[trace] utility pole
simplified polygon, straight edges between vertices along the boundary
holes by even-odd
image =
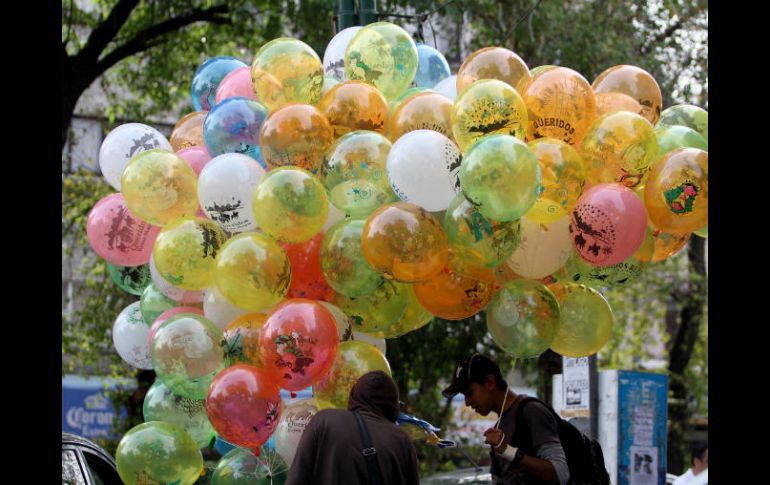
[[[359,0],[359,8],[357,11],[355,0],[339,0],[338,6],[337,23],[337,32],[349,27],[359,25],[363,26],[379,21],[379,16],[377,9],[376,0]]]
[[[364,26],[378,21],[378,15],[376,3],[376,0],[360,0],[360,6],[359,17],[360,25]]]

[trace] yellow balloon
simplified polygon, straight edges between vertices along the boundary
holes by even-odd
[[[203,136],[203,125],[208,111],[197,111],[184,116],[177,122],[170,136],[169,141],[175,152],[194,146],[198,146],[205,147]]]
[[[259,345],[260,330],[268,318],[267,314],[254,312],[241,315],[230,322],[224,330],[224,337],[227,342],[226,349],[229,365],[242,364],[252,365],[256,367],[263,368],[264,364]]]
[[[287,293],[290,285],[292,272],[290,262],[283,249],[272,239],[262,234],[250,232],[240,234],[227,241],[218,254],[214,271],[214,281],[219,292],[231,303],[241,308],[254,311],[264,310],[272,307],[281,301]]]
[[[580,152],[585,162],[586,178],[585,190],[596,184],[617,182],[627,187],[632,188],[644,183],[658,150],[658,145],[653,126],[642,116],[625,111],[614,111],[596,119],[589,129],[583,141]]]
[[[278,38],[267,43],[257,51],[251,69],[252,82],[257,99],[272,111],[291,103],[315,104],[319,101],[324,80],[322,62],[313,49],[305,43],[293,38]]]
[[[528,118],[526,105],[517,91],[509,85],[499,80],[482,79],[474,83],[458,95],[453,106],[451,115],[452,131],[455,140],[463,153],[476,141],[484,136],[494,134],[504,134],[516,137],[523,141],[525,137]]]
[[[318,104],[318,108],[326,117],[331,125],[334,132],[334,138],[337,139],[349,132],[357,130],[368,130],[384,134],[388,110],[388,104],[384,96],[376,87],[361,81],[345,81],[334,86],[322,97]]]
[[[653,126],[660,118],[662,106],[662,95],[659,85],[652,75],[639,67],[628,65],[618,65],[610,68],[601,73],[594,81],[592,86],[595,93],[616,92],[628,95],[638,102],[642,107],[642,114]]]
[[[291,104],[278,109],[270,113],[263,123],[260,132],[260,150],[266,164],[271,168],[292,165],[315,173],[321,165],[324,153],[333,142],[333,133],[330,123],[326,118],[316,107],[305,104]]]
[[[333,303],[339,307],[351,319],[352,331],[376,334],[380,332],[385,332],[401,318],[406,310],[408,299],[406,290],[408,285],[387,280],[371,293],[361,297],[348,297],[339,293],[335,295]]]
[[[655,226],[665,232],[678,233],[689,233],[700,229],[708,223],[708,152],[694,148],[680,148],[670,152],[657,161],[650,172],[650,176],[645,188],[645,203],[650,219]]]
[[[573,147],[560,140],[549,138],[542,138],[531,141],[528,145],[537,157],[541,170],[541,184],[544,189],[533,206],[525,215],[529,220],[542,224],[549,224],[567,215],[574,207],[583,190],[585,183],[585,171],[583,158]]]
[[[201,290],[207,288],[212,282],[216,256],[220,248],[227,239],[225,232],[212,220],[197,217],[174,220],[165,226],[160,232],[154,244],[153,253],[154,262],[161,276],[174,286],[187,290]]]
[[[313,394],[315,398],[325,401],[335,408],[347,409],[350,391],[358,379],[363,375],[372,371],[381,370],[391,375],[391,368],[384,354],[373,345],[362,341],[350,340],[339,343],[337,356],[331,369],[325,377],[313,386]]]
[[[403,135],[411,131],[422,129],[433,130],[453,139],[451,124],[451,113],[453,104],[452,100],[441,94],[433,92],[426,92],[417,94],[401,102],[388,121],[388,136],[393,143]]]
[[[191,166],[183,159],[171,151],[152,149],[141,153],[130,160],[124,171],[121,181],[121,191],[131,212],[140,219],[153,225],[162,226],[175,219],[194,216],[198,209],[197,177]]]
[[[590,85],[582,75],[571,69],[563,67],[556,67],[542,71],[525,84],[519,91],[528,109],[527,135],[529,140],[541,138],[556,138],[578,148],[586,132],[596,116],[596,101]]]
[[[381,91],[387,99],[392,99],[408,88],[416,73],[419,61],[416,45],[409,34],[399,26],[388,22],[377,22],[368,25],[359,30],[350,41],[345,56],[345,74],[349,80],[361,80],[371,83]]]
[[[524,61],[515,53],[502,47],[485,47],[474,52],[467,57],[458,71],[456,85],[458,94],[476,81],[483,79],[495,79],[506,83],[515,88],[521,80],[530,78],[529,69]]]
[[[256,221],[260,228],[271,237],[285,242],[296,243],[310,240],[320,231],[326,221],[328,213],[328,200],[325,189],[319,180],[309,172],[298,167],[290,166],[273,169],[267,173],[254,192],[252,205]]]
[[[572,283],[558,283],[552,286],[559,302],[560,310],[559,329],[551,345],[552,350],[564,356],[573,357],[582,357],[591,355],[597,352],[604,346],[611,336],[614,322],[614,317],[609,304],[603,296],[595,290],[586,286]]]
[[[407,305],[403,314],[399,320],[380,333],[382,337],[387,339],[399,337],[413,331],[423,327],[433,320],[433,315],[421,305],[415,294],[413,285],[405,285],[404,290],[407,295]]]
[[[596,107],[596,116],[599,117],[607,113],[615,111],[628,111],[637,114],[642,115],[643,109],[642,105],[637,102],[634,98],[625,94],[616,92],[603,92],[599,93],[595,93]]]

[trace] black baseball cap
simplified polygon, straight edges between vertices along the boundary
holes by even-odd
[[[441,392],[447,398],[453,398],[457,393],[464,392],[473,381],[480,384],[484,383],[486,376],[492,373],[500,383],[503,379],[501,371],[497,364],[487,356],[476,353],[462,360],[458,365],[454,373],[451,384]]]

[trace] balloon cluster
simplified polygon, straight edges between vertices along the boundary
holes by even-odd
[[[99,162],[106,179],[118,192],[98,201],[88,218],[88,238],[95,252],[109,263],[111,276],[122,289],[142,298],[119,314],[112,332],[119,355],[134,367],[156,370],[159,379],[145,404],[147,422],[131,439],[158,434],[117,457],[126,484],[146,478],[187,483],[184,473],[199,465],[183,447],[203,446],[215,436],[257,452],[273,434],[278,452],[289,465],[304,427],[318,408],[346,406],[349,389],[362,373],[378,369],[390,372],[383,339],[401,336],[429,323],[436,316],[449,321],[469,318],[486,309],[488,330],[499,346],[516,357],[533,357],[550,348],[569,357],[596,353],[608,340],[614,320],[609,304],[595,288],[624,284],[638,276],[647,264],[672,256],[694,232],[707,229],[708,205],[707,112],[684,104],[661,111],[662,96],[654,77],[638,67],[622,65],[605,70],[591,85],[578,71],[551,65],[530,69],[518,55],[502,47],[485,47],[467,57],[455,76],[441,53],[412,39],[399,25],[380,22],[339,32],[329,44],[322,60],[307,44],[292,38],[274,39],[258,49],[250,66],[232,57],[216,57],[203,63],[192,78],[193,112],[179,120],[169,139],[146,124],[120,125],[103,140]],[[179,446],[179,474],[173,478],[152,464],[152,442],[166,433],[191,437]],[[297,391],[313,386],[314,398],[283,406],[278,390]],[[258,467],[256,459],[238,455],[227,460],[246,460]]]

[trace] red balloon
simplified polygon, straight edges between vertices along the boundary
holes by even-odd
[[[258,368],[249,365],[239,364],[224,369],[215,377],[210,386],[205,404],[207,415],[217,434],[230,443],[252,449],[257,448],[266,442],[275,430],[281,413],[281,400],[278,387],[267,379]]]
[[[308,241],[294,244],[281,244],[289,259],[292,269],[292,276],[291,283],[286,298],[305,298],[315,300],[332,301],[335,292],[327,283],[322,273],[320,258],[320,251],[324,234],[321,232]]]
[[[306,299],[291,299],[280,304],[273,310],[262,328],[260,339],[260,347],[264,360],[266,372],[280,387],[290,391],[302,390],[321,379],[328,373],[336,358],[339,342],[338,330],[333,315],[319,302]]]

